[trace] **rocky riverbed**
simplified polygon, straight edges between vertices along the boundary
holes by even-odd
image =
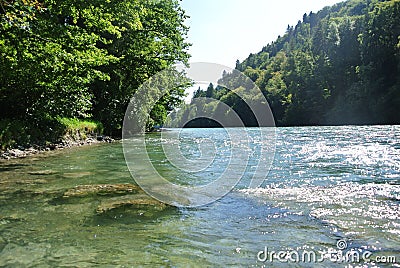
[[[35,144],[27,146],[15,146],[17,147],[5,150],[4,151],[0,150],[0,159],[5,159],[7,160],[17,158],[22,158],[50,151],[59,150],[78,146],[82,146],[99,143],[105,142],[110,143],[114,141],[114,139],[110,137],[106,136],[95,136],[82,139],[71,139],[70,137],[66,137],[57,143],[49,143],[45,145],[37,145]]]

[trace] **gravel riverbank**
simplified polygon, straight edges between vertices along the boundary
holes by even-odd
[[[7,159],[23,158],[42,153],[55,150],[60,150],[73,147],[82,146],[99,143],[103,143],[105,142],[109,143],[115,141],[111,137],[105,136],[96,136],[94,137],[89,137],[85,139],[76,140],[68,138],[64,139],[57,143],[51,143],[44,145],[37,145],[35,144],[27,146],[18,146],[15,148],[4,150],[0,150],[0,159],[4,159],[9,160]]]

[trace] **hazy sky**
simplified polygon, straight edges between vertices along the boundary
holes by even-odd
[[[260,51],[262,47],[275,40],[278,35],[282,35],[286,32],[287,25],[296,25],[298,20],[302,20],[303,13],[316,12],[326,6],[341,2],[341,0],[182,0],[181,4],[191,18],[185,22],[190,27],[188,41],[193,44],[190,50],[190,54],[192,55],[191,62],[209,62],[222,64],[234,68],[236,59],[243,60],[251,53],[255,53]]]

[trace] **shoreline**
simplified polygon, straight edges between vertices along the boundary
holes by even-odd
[[[7,160],[23,158],[29,157],[35,155],[42,154],[47,152],[61,150],[76,147],[85,146],[103,143],[111,143],[115,141],[112,137],[106,136],[98,135],[100,136],[91,136],[85,139],[81,139],[77,140],[69,138],[63,138],[60,142],[56,143],[50,143],[45,145],[41,145],[35,144],[27,146],[17,146],[16,148],[12,148],[4,150],[0,150],[0,160]]]
[[[84,146],[105,143],[110,143],[114,142],[120,138],[113,139],[109,136],[103,135],[88,135],[88,137],[84,139],[80,138],[76,139],[77,136],[74,138],[69,135],[66,135],[58,142],[49,143],[45,145],[33,144],[26,146],[16,146],[16,147],[4,150],[0,150],[0,161],[4,160],[7,161],[7,160],[25,158],[35,155],[41,154],[52,151],[56,151],[71,148]],[[299,126],[275,126],[275,128],[288,128],[295,127],[293,128],[304,127],[330,127],[353,126],[400,126],[400,125],[380,124],[375,125],[321,125]],[[145,133],[155,133],[166,132],[170,131],[175,128],[161,128]],[[203,127],[195,127],[192,129],[203,129]],[[220,126],[215,128],[221,128]]]

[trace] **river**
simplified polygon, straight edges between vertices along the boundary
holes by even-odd
[[[276,153],[270,172],[260,187],[250,189],[240,182],[231,192],[215,202],[195,208],[149,205],[133,205],[123,206],[100,213],[98,206],[125,196],[116,190],[113,194],[102,193],[66,198],[65,193],[81,185],[135,184],[125,162],[121,143],[103,144],[70,149],[27,158],[0,162],[0,266],[13,267],[141,267],[287,267],[289,261],[291,266],[312,267],[312,263],[294,258],[294,253],[313,252],[317,255],[340,250],[338,240],[346,244],[343,250],[369,253],[370,263],[358,262],[370,266],[390,266],[390,257],[395,256],[400,264],[400,126],[341,126],[337,127],[312,127],[280,128],[276,130]],[[208,182],[218,175],[228,153],[222,146],[217,147],[218,163],[197,173],[181,174],[166,160],[157,141],[160,133],[147,134],[149,154],[158,171],[176,179],[175,183],[191,185]],[[222,129],[184,129],[188,141],[211,136],[215,144],[227,144]],[[346,262],[330,258],[316,263],[320,267],[345,267]],[[181,147],[188,157],[199,154],[198,143],[187,142]],[[272,251],[287,251],[293,259],[264,258]],[[246,169],[245,177],[252,172],[251,166]],[[386,258],[386,263],[378,263]]]

